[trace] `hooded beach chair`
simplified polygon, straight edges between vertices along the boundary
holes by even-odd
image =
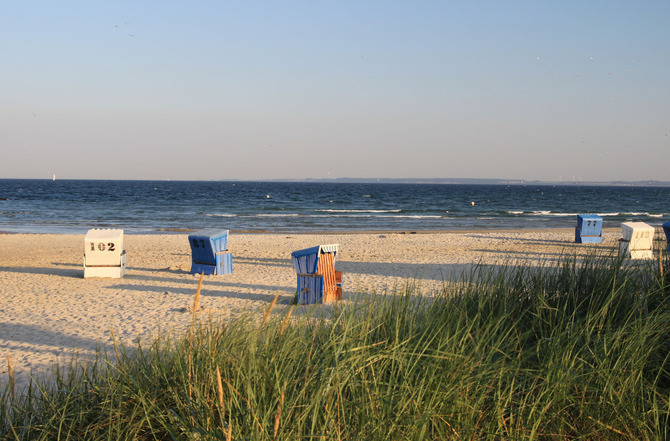
[[[575,243],[602,243],[602,219],[600,216],[593,214],[577,215],[577,225],[575,229]]]
[[[94,277],[113,278],[123,278],[126,266],[126,253],[124,249],[123,236],[123,229],[91,229],[86,234],[84,240],[84,278]]]
[[[220,275],[233,273],[233,260],[232,253],[227,251],[227,246],[228,230],[210,229],[206,229],[195,232],[188,236],[192,254],[192,259],[191,274]]]
[[[643,222],[628,222],[622,224],[622,239],[620,239],[620,251],[623,257],[634,259],[649,259],[653,258],[653,243],[655,232],[655,228]]]
[[[335,271],[335,264],[338,248],[338,244],[328,244],[296,251],[291,254],[297,276],[297,288],[296,299],[297,303],[303,304],[327,303],[342,299],[342,271]]]

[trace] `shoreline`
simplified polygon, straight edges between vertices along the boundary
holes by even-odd
[[[193,300],[200,276],[190,274],[191,254],[187,234],[123,234],[127,264],[124,278],[83,278],[84,234],[0,234],[0,384],[7,383],[8,357],[12,362],[17,388],[27,384],[31,375],[49,374],[55,362],[66,363],[74,357],[84,360],[93,359],[97,350],[112,351],[112,329],[118,341],[129,347],[136,347],[136,341],[150,341],[154,336],[167,332],[181,332],[191,324]],[[199,320],[224,320],[248,314],[260,314],[279,291],[279,302],[272,314],[282,314],[291,302],[296,288],[296,276],[290,255],[292,251],[322,244],[339,243],[336,268],[344,272],[344,305],[357,293],[391,294],[409,285],[418,285],[423,296],[435,295],[447,283],[458,280],[476,265],[548,265],[567,254],[586,256],[596,251],[613,252],[621,232],[617,229],[604,229],[602,244],[574,244],[574,229],[543,229],[539,230],[484,230],[402,233],[385,232],[336,234],[292,233],[229,233],[228,248],[233,254],[233,274],[204,277],[198,314]],[[306,314],[310,307],[297,307],[294,314]]]

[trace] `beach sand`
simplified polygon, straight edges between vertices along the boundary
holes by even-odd
[[[98,350],[111,350],[113,332],[119,342],[135,348],[137,341],[148,341],[163,332],[184,330],[191,322],[193,302],[200,276],[190,274],[191,253],[186,235],[125,235],[124,242],[127,255],[127,269],[123,278],[83,278],[83,235],[0,234],[0,385],[8,381],[8,359],[12,367],[17,390],[27,384],[31,374],[37,377],[49,375],[54,363],[67,364],[75,357],[80,360],[90,359]],[[434,295],[446,281],[454,280],[477,263],[496,265],[519,263],[531,265],[548,264],[567,254],[587,255],[599,250],[614,250],[621,230],[605,230],[603,244],[575,244],[573,229],[527,231],[467,231],[432,233],[299,234],[230,234],[227,246],[234,256],[234,274],[204,277],[198,312],[200,320],[218,320],[251,312],[261,314],[278,291],[280,295],[278,314],[291,303],[296,287],[296,278],[290,255],[292,251],[321,244],[339,243],[336,268],[344,272],[344,304],[357,292],[382,294],[417,283],[424,295]]]

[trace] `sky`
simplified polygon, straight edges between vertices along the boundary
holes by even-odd
[[[26,1],[4,2],[0,22],[0,178],[131,179],[213,180],[223,179],[386,178],[481,178],[555,181],[670,180],[670,5],[669,1],[534,1],[251,1]]]

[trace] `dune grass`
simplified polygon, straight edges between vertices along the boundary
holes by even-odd
[[[293,309],[270,315],[270,307],[262,319],[251,317],[220,323],[196,323],[186,336],[158,339],[149,347],[129,350],[121,346],[109,359],[102,353],[98,362],[66,367],[47,384],[35,384],[12,400],[10,390],[4,390],[0,408],[0,431],[7,439],[28,440],[166,439],[257,440],[570,440],[661,440],[670,438],[670,319],[668,258],[633,265],[605,255],[584,259],[565,257],[558,267],[480,266],[457,284],[446,286],[440,295],[424,298],[415,286],[390,295],[362,295],[331,308],[315,307],[310,313],[287,320]]]

